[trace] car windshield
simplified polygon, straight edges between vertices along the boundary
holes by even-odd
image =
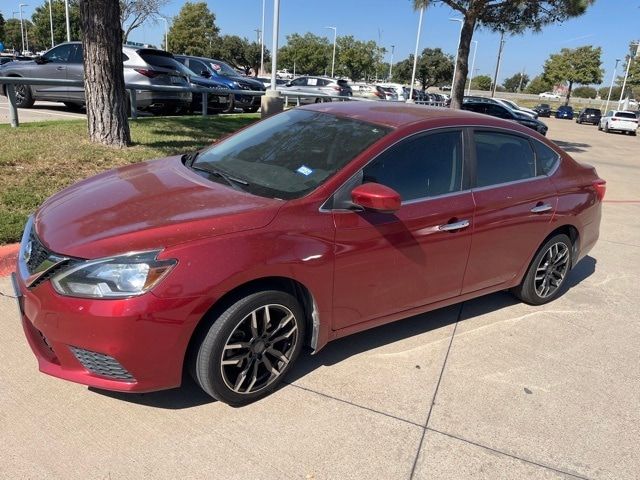
[[[209,171],[218,176],[211,176],[211,180],[218,180],[222,174],[241,181],[243,190],[253,194],[272,198],[289,199],[302,197],[316,188],[368,147],[391,131],[389,128],[356,120],[313,111],[295,109],[273,116],[242,131],[221,143],[201,152],[193,164],[194,169]]]
[[[212,60],[209,64],[214,71],[218,74],[224,76],[231,77],[235,77],[239,76],[238,72],[225,63],[216,60]]]

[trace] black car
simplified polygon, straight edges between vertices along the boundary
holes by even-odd
[[[202,57],[198,57],[182,55],[175,55],[175,59],[177,60],[202,77],[209,78],[225,85],[232,90],[266,91],[266,88],[262,82],[253,78],[243,76],[227,64],[218,60]],[[225,112],[233,112],[235,108],[240,108],[245,112],[255,113],[260,107],[261,103],[261,97],[257,95],[242,95],[234,94]]]
[[[550,117],[551,115],[551,108],[549,104],[540,104],[534,107],[533,106],[533,110],[537,112],[540,118],[541,117]]]
[[[591,108],[587,108],[582,110],[576,118],[576,123],[582,124],[583,123],[587,123],[595,125],[599,125],[602,114],[600,109]]]
[[[469,101],[462,104],[461,109],[471,111],[505,119],[513,120],[538,132],[543,135],[546,135],[548,128],[546,124],[528,115],[519,113],[504,106],[491,103]]]

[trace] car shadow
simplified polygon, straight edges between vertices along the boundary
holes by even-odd
[[[321,367],[331,367],[351,357],[373,349],[435,330],[457,322],[466,320],[513,306],[520,301],[506,290],[467,301],[473,303],[472,314],[465,314],[464,310],[460,313],[463,304],[456,304],[431,312],[414,316],[333,341],[315,355],[303,352],[293,369],[287,375],[283,388]],[[181,386],[173,389],[148,393],[126,393],[109,391],[88,387],[91,392],[115,399],[155,408],[176,410],[190,408],[216,402],[199,388],[186,371]],[[579,262],[571,272],[559,296],[576,286],[595,272],[596,261],[592,256],[587,256]]]
[[[552,139],[554,143],[568,153],[582,153],[587,151],[592,146],[589,144],[582,143],[576,142],[569,142],[560,140]]]

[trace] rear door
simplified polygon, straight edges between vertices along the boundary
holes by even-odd
[[[472,136],[472,152],[475,162],[475,177],[472,192],[476,207],[474,222],[473,240],[463,286],[462,293],[467,293],[499,285],[513,280],[524,268],[545,237],[557,206],[557,193],[541,165],[537,165],[533,148],[528,138],[515,132],[503,130],[475,129]]]
[[[402,206],[394,215],[365,211],[333,210],[336,233],[333,328],[336,330],[459,295],[470,248],[474,205],[472,195],[468,187],[468,175],[463,162],[463,135],[461,130],[454,129],[429,133],[418,134],[404,140],[385,151],[364,167],[360,181],[345,185],[346,199],[356,184],[367,182],[376,182],[394,189],[402,196]]]

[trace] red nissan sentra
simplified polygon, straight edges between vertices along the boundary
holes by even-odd
[[[217,399],[239,406],[273,392],[306,345],[316,352],[329,341],[379,325],[507,288],[526,303],[539,305],[557,297],[572,267],[591,250],[598,238],[605,184],[592,167],[581,165],[541,135],[515,123],[473,113],[400,104],[387,105],[371,102],[340,102],[293,109],[260,122],[200,152],[122,167],[81,182],[49,198],[26,223],[14,282],[25,332],[43,373],[103,389],[138,392],[172,388],[180,385],[183,369],[188,368],[201,388]]]

